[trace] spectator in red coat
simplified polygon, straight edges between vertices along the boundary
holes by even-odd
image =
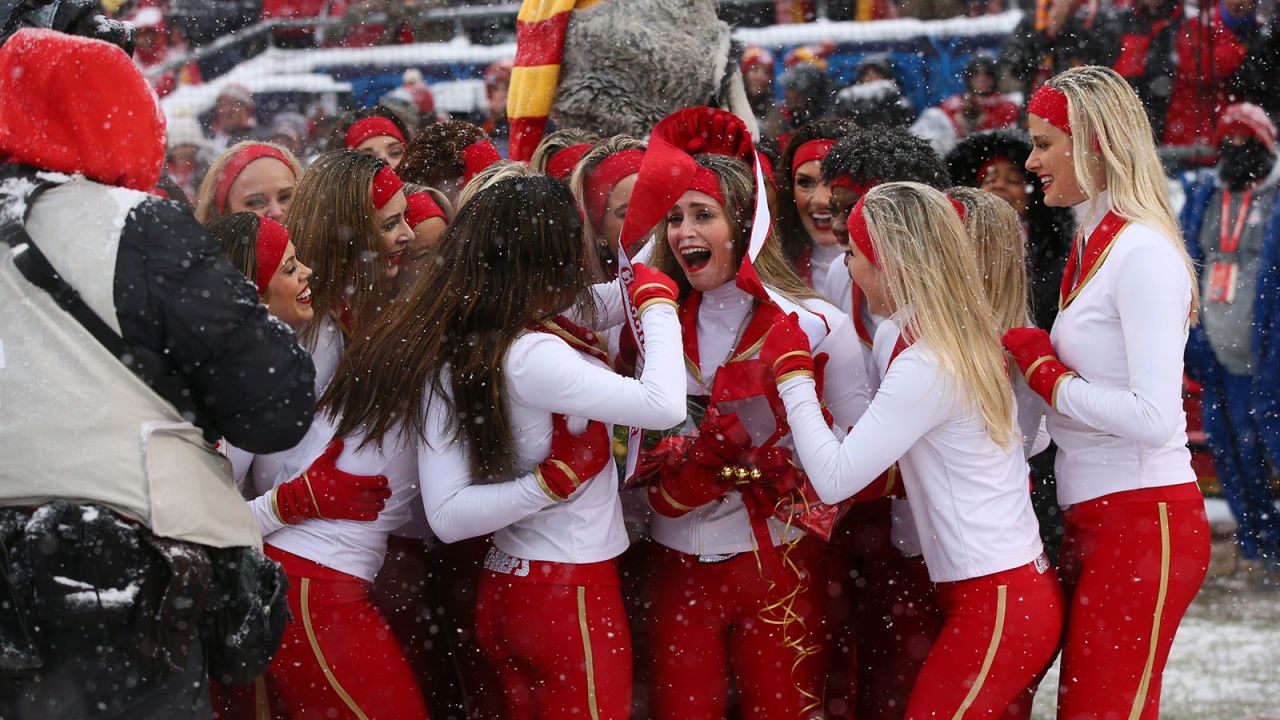
[[[939,106],[955,127],[957,138],[963,138],[975,132],[1000,129],[1016,125],[1019,115],[1019,106],[997,90],[997,69],[995,59],[985,54],[976,54],[967,64],[964,74],[965,91],[945,99]]]
[[[136,65],[144,71],[154,66],[182,56],[186,50],[185,43],[178,34],[171,32],[160,9],[154,5],[140,8],[126,19],[134,25],[136,31],[133,58]],[[201,82],[201,74],[196,64],[188,62],[174,67],[157,76],[147,78],[159,96],[163,97],[173,91],[180,84],[197,84]]]
[[[1176,42],[1177,71],[1174,77],[1173,91],[1163,140],[1167,145],[1189,145],[1203,142],[1214,136],[1216,119],[1230,102],[1228,95],[1229,81],[1244,62],[1251,44],[1261,29],[1256,13],[1256,0],[1219,0],[1206,13],[1184,22]]]

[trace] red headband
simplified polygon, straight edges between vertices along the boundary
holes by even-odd
[[[584,191],[588,217],[595,227],[599,227],[602,223],[607,204],[608,196],[619,182],[630,175],[638,173],[645,153],[638,149],[629,149],[610,155],[597,165],[587,176]]]
[[[372,116],[354,122],[348,129],[345,135],[345,147],[353,149],[371,137],[384,136],[391,136],[403,144],[407,141],[397,126],[389,119],[379,116]]]
[[[445,220],[445,214],[429,192],[419,192],[407,196],[406,219],[410,227],[414,228],[423,221],[437,217]]]
[[[980,186],[990,169],[998,162],[1002,160],[1017,165],[1009,157],[1002,155],[998,155],[991,158],[981,165],[974,180],[975,184]]]
[[[1027,107],[1027,113],[1037,115],[1053,126],[1061,130],[1068,135],[1072,134],[1069,121],[1068,101],[1066,95],[1057,89],[1043,84],[1035,93]]]
[[[256,160],[266,157],[277,159],[284,164],[296,178],[296,174],[293,167],[282,153],[274,147],[262,144],[253,144],[245,147],[236,152],[228,161],[216,186],[215,201],[215,206],[221,214],[227,211],[227,198],[230,188],[236,179],[248,165]]]
[[[814,139],[799,146],[793,156],[792,165],[792,180],[800,167],[809,161],[821,161],[835,144],[835,140],[829,139]]]
[[[832,188],[844,188],[856,194],[860,197],[864,195],[872,189],[881,183],[876,179],[863,180],[855,182],[849,175],[840,175],[833,179],[829,183]]]
[[[479,140],[463,148],[462,155],[464,166],[463,183],[467,183],[481,172],[502,159],[495,147],[487,140]]]
[[[580,160],[594,146],[589,143],[580,143],[563,148],[552,156],[546,166],[546,174],[554,178],[562,180],[568,178]]]
[[[873,266],[877,268],[881,267],[878,256],[874,247],[866,220],[864,211],[865,195],[863,195],[850,213],[847,223],[847,231],[851,243],[857,247],[860,253],[867,257]],[[967,215],[967,210],[965,206],[955,199],[948,196],[946,197],[963,225]]]
[[[692,179],[687,190],[699,191],[713,198],[722,206],[725,202],[721,188],[719,176],[709,168],[699,166]]]
[[[381,210],[403,187],[403,182],[388,164],[383,164],[374,176],[372,186],[372,198],[375,209]]]
[[[256,283],[259,296],[264,296],[271,279],[280,265],[290,241],[290,235],[287,229],[276,221],[267,217],[260,217],[256,241]]]
[[[850,213],[847,223],[847,230],[851,244],[857,247],[860,253],[867,257],[874,267],[880,268],[879,260],[874,248],[866,221],[864,210],[865,194],[858,202]]]

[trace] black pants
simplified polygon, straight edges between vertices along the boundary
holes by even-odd
[[[55,647],[45,655],[46,668],[37,675],[15,681],[11,679],[0,680],[0,716],[8,720],[88,720],[203,720],[211,717],[205,662],[199,639],[194,639],[185,669],[158,671],[139,656],[135,639],[123,635],[109,646],[97,646],[97,639],[69,636],[55,639]]]
[[[0,643],[11,644],[26,637],[40,661],[25,662],[23,672],[0,675],[0,717],[5,720],[162,719],[186,720],[210,717],[205,658],[199,635],[199,613],[204,601],[202,583],[182,582],[172,563],[153,546],[150,533],[100,507],[53,502],[36,510],[9,508],[0,509],[0,546],[3,550],[4,589],[9,603],[0,634]]]

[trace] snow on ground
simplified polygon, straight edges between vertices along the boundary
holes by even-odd
[[[1235,548],[1229,539],[1215,541],[1209,579],[1191,607],[1176,636],[1165,673],[1160,716],[1161,720],[1280,720],[1280,591],[1249,589],[1233,577]],[[1044,681],[1036,699],[1033,720],[1053,720],[1054,700],[1059,677],[1056,664]]]

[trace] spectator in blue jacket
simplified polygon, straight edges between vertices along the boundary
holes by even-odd
[[[1280,582],[1280,521],[1271,484],[1272,467],[1280,456],[1280,201],[1280,165],[1276,161],[1277,128],[1260,107],[1242,102],[1226,108],[1220,117],[1218,134],[1221,159],[1215,171],[1203,171],[1188,190],[1182,221],[1190,254],[1200,269],[1202,300],[1201,323],[1192,328],[1186,351],[1186,372],[1203,386],[1204,427],[1222,490],[1237,521],[1242,571],[1264,584]]]

